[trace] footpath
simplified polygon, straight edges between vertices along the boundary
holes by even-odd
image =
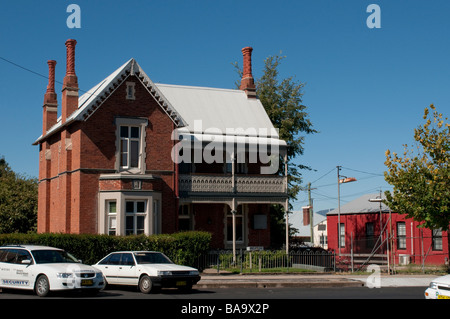
[[[292,287],[315,288],[344,287],[406,287],[410,286],[423,287],[427,287],[432,280],[439,276],[433,275],[390,275],[386,274],[376,275],[366,275],[321,273],[301,274],[296,273],[270,274],[237,274],[219,273],[211,271],[201,273],[201,280],[193,287],[198,288],[273,288]]]

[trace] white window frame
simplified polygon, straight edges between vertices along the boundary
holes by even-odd
[[[116,132],[116,163],[115,165],[116,171],[120,172],[136,174],[145,174],[146,167],[145,163],[146,155],[146,128],[148,125],[148,120],[143,118],[115,118]],[[131,160],[130,151],[132,142],[138,141],[138,167],[131,167],[130,164]],[[127,143],[127,148],[128,153],[127,158],[127,165],[122,165],[122,145],[123,141]],[[133,127],[135,128],[139,128],[139,138],[131,137],[131,131]],[[122,127],[128,127],[128,137],[121,137],[121,133]]]
[[[108,235],[117,235],[117,201],[115,200],[107,200],[106,203],[106,216],[107,220],[106,222],[107,228],[106,230]],[[110,204],[113,204],[111,203],[115,203],[115,212],[113,212],[112,213]],[[114,226],[112,222],[112,221],[114,220]]]
[[[161,234],[161,200],[159,199],[153,199],[153,212],[152,214],[153,218],[152,222],[153,234]]]
[[[407,241],[406,236],[406,222],[400,221],[402,222],[397,222],[396,226],[397,230],[397,250],[405,250],[407,249],[406,244]]]
[[[340,248],[345,248],[345,241],[346,243],[345,236],[345,223],[340,223],[339,226],[339,238]]]
[[[116,235],[121,236],[126,235],[126,217],[131,215],[126,213],[126,201],[146,201],[145,213],[140,213],[141,215],[145,214],[144,227],[144,233],[147,235],[161,233],[161,211],[162,195],[160,192],[146,191],[106,191],[104,192],[100,192],[98,198],[99,202],[98,231],[99,234],[108,234],[110,225],[109,224],[108,205],[109,202],[116,201]]]
[[[125,231],[125,235],[137,235],[146,233],[146,223],[148,216],[148,201],[141,199],[136,200],[134,199],[125,199],[125,211],[124,213],[125,223],[124,227]],[[143,223],[143,229],[138,229],[137,227],[139,218],[144,218]],[[127,228],[128,218],[132,218],[133,223],[132,228]],[[132,211],[127,210],[130,203],[132,203],[133,207]],[[139,204],[143,204],[144,206],[142,211],[138,210]],[[131,229],[131,232],[128,231]]]

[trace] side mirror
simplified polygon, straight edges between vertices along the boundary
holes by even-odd
[[[31,264],[31,260],[29,259],[25,259],[20,262],[23,264],[27,264],[27,265]]]

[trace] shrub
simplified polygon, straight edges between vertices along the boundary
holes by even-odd
[[[198,259],[208,251],[211,239],[211,234],[206,232],[192,231],[172,234],[123,236],[96,235],[90,234],[70,234],[48,233],[38,234],[34,233],[26,234],[15,233],[7,234],[0,234],[0,245],[13,244],[25,244],[42,245],[60,248],[67,251],[81,260],[86,264],[93,264],[97,262],[102,258],[113,251],[130,250],[142,250],[159,251],[164,253],[175,262],[191,266],[196,266]]]

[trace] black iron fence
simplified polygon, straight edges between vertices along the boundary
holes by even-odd
[[[326,251],[313,251],[309,250],[303,251],[295,251],[287,253],[279,250],[275,251],[270,250],[252,251],[240,249],[234,255],[232,251],[226,250],[213,250],[198,258],[198,263],[197,268],[201,270],[207,269],[218,272],[225,271],[244,273],[253,272],[285,272],[302,270],[319,271],[334,271],[336,266],[335,263],[335,253]]]

